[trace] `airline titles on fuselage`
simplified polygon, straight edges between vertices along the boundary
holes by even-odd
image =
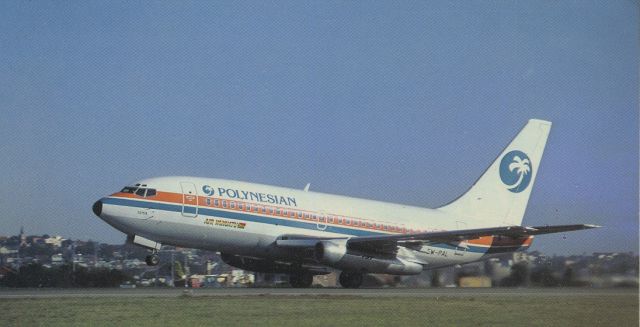
[[[259,202],[297,207],[297,203],[295,197],[286,197],[278,195],[234,189],[219,187],[215,191],[213,187],[207,185],[203,185],[202,190],[208,197],[217,194],[220,196],[234,199],[254,201]]]

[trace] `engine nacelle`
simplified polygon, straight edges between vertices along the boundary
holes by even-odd
[[[317,261],[330,265],[338,263],[346,254],[347,250],[346,245],[347,240],[333,240],[331,241],[319,241],[315,246],[314,256]]]
[[[381,273],[399,275],[415,275],[422,272],[423,266],[419,264],[401,259],[394,256],[370,255],[366,253],[360,253],[347,250],[347,240],[331,240],[329,241],[320,241],[316,243],[314,251],[314,256],[317,261],[331,267],[343,270],[349,270],[370,273]]]

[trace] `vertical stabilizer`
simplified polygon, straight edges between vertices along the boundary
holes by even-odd
[[[531,193],[551,126],[551,122],[535,119],[531,119],[480,178],[467,192],[457,199],[438,209],[456,216],[461,219],[470,218],[485,226],[498,226],[521,225],[529,198]]]

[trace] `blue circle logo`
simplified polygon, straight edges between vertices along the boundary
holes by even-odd
[[[532,163],[527,155],[523,151],[515,150],[504,155],[501,161],[499,171],[500,169],[500,177],[502,181],[507,187],[508,190],[512,192],[517,193],[524,191],[529,185],[533,171]]]
[[[214,194],[214,190],[211,186],[207,185],[204,185],[202,188],[203,193],[209,196],[212,196]]]

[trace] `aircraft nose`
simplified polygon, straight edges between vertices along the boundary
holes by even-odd
[[[96,216],[100,217],[100,216],[102,212],[102,202],[99,200],[95,202],[92,207],[92,210]]]

